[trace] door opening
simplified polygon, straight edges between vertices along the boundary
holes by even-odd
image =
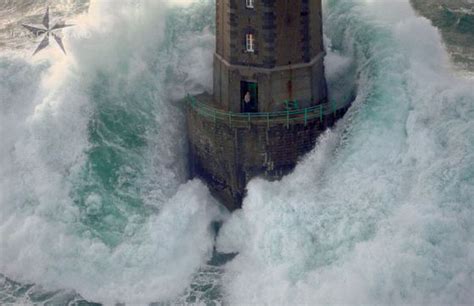
[[[247,113],[258,112],[258,83],[254,82],[241,81],[241,112],[243,113]]]

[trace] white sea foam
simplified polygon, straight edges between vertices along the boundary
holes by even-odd
[[[47,289],[73,289],[87,299],[109,303],[119,302],[142,303],[174,299],[188,286],[194,272],[211,257],[213,237],[209,224],[220,214],[205,186],[199,181],[187,181],[183,113],[170,101],[180,96],[166,93],[166,72],[177,68],[164,48],[167,39],[164,30],[168,6],[163,1],[92,1],[89,14],[76,17],[74,30],[81,35],[65,35],[67,58],[52,46],[34,58],[24,57],[28,52],[4,53],[0,61],[1,122],[0,181],[1,198],[0,235],[1,239],[0,272],[18,281],[42,285]],[[90,151],[98,144],[91,141],[92,125],[100,119],[99,110],[105,109],[103,103],[111,103],[107,96],[116,97],[114,109],[129,108],[130,112],[149,109],[151,122],[143,133],[147,144],[140,152],[130,151],[128,155],[132,159],[139,155],[141,177],[136,179],[137,169],[125,165],[119,169],[118,186],[130,186],[121,188],[119,196],[143,201],[145,206],[129,207],[116,202],[111,206],[109,192],[83,191],[95,184],[94,177],[83,178],[83,173],[90,163]],[[100,135],[105,147],[122,152],[126,149],[112,135]],[[100,226],[113,233],[115,241],[111,242],[99,235],[98,230],[87,225],[96,218],[100,218]],[[181,75],[188,79],[187,87],[208,86],[202,79],[195,84],[191,81],[193,73],[185,70]],[[112,208],[125,211],[117,216],[106,211]],[[98,88],[94,82],[102,79],[107,88]],[[189,42],[189,52],[202,52],[192,50],[195,42]],[[85,192],[83,204],[76,195]],[[124,224],[123,232],[112,232]],[[175,90],[185,91],[174,85]]]
[[[414,15],[407,1],[381,1],[326,1],[326,31],[334,46],[353,56],[358,68],[358,95],[353,107],[336,128],[324,135],[316,149],[305,157],[292,174],[277,182],[267,182],[257,178],[250,182],[243,209],[232,216],[222,229],[218,241],[218,249],[240,253],[226,268],[225,283],[227,302],[232,304],[469,304],[474,298],[474,243],[473,239],[474,159],[474,102],[473,83],[451,75],[447,56],[438,33],[427,20]],[[334,73],[348,61],[343,59],[338,66],[337,60],[325,62]]]
[[[326,58],[328,78],[335,98],[346,96],[355,82],[359,92],[353,107],[336,128],[323,135],[317,148],[305,157],[293,173],[279,182],[251,181],[243,210],[235,213],[222,229],[217,246],[223,251],[239,251],[239,255],[226,268],[224,279],[226,302],[233,304],[316,304],[460,304],[472,301],[474,254],[472,217],[474,146],[472,82],[453,77],[438,32],[424,19],[415,16],[405,1],[371,1],[327,1],[326,34],[335,51]],[[0,149],[0,272],[19,281],[41,284],[48,288],[72,288],[88,299],[110,303],[120,301],[136,304],[174,299],[189,285],[193,274],[210,256],[213,240],[207,225],[220,217],[204,185],[198,181],[186,182],[186,170],[183,113],[169,104],[188,92],[210,90],[213,38],[208,29],[194,34],[179,32],[180,40],[170,47],[163,18],[170,12],[162,1],[92,1],[90,12],[75,19],[74,35],[65,32],[66,58],[53,46],[34,59],[5,56],[0,60],[1,84],[0,131],[2,142]],[[95,121],[101,93],[119,98],[112,109],[147,110],[139,101],[156,101],[151,111],[154,119],[144,134],[147,145],[137,153],[130,149],[128,158],[139,161],[141,173],[130,162],[119,169],[120,196],[142,199],[148,217],[121,203],[116,205],[126,220],[104,213],[110,202],[108,191],[85,192],[83,207],[74,204],[78,185],[87,190],[89,181],[81,177],[92,146],[89,125]],[[113,231],[114,243],[109,242],[87,223],[98,217],[108,234]],[[90,90],[99,73],[105,76],[107,87],[91,95]],[[106,146],[120,151],[127,149],[112,137],[103,136]],[[174,56],[162,50],[175,47]]]

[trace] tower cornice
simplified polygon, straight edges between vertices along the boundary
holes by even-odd
[[[322,51],[308,62],[288,65],[284,65],[276,66],[272,68],[261,67],[252,65],[246,65],[232,64],[223,57],[216,52],[214,54],[215,58],[222,62],[225,66],[231,69],[239,69],[243,70],[247,69],[253,72],[258,73],[269,73],[288,70],[295,69],[307,68],[313,66],[318,62],[323,60],[326,53],[325,51]]]

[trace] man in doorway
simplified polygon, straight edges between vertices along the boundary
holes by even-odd
[[[249,112],[253,111],[251,109],[252,107],[250,101],[251,103],[251,95],[249,91],[247,91],[244,97],[244,112]]]

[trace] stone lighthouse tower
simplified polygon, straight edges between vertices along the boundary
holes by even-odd
[[[191,174],[205,180],[213,194],[230,210],[240,208],[245,195],[247,182],[254,177],[259,176],[269,179],[278,179],[292,170],[301,156],[313,148],[318,135],[344,113],[347,106],[327,103],[327,89],[324,73],[324,50],[322,34],[322,21],[321,0],[216,0],[216,50],[214,56],[214,95],[204,94],[188,98],[188,127]]]

